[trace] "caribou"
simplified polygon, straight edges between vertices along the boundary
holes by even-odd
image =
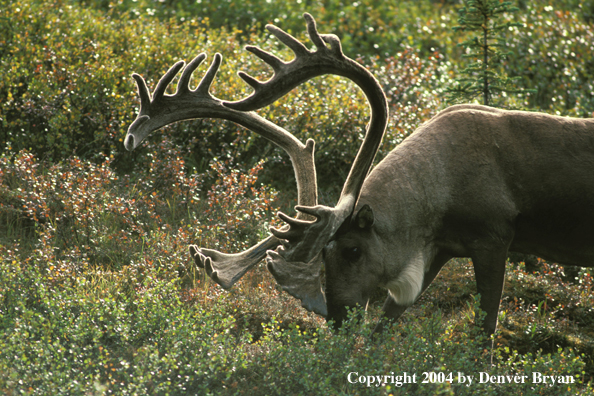
[[[255,46],[245,48],[270,66],[274,73],[268,81],[260,81],[241,71],[238,75],[254,90],[250,96],[235,102],[222,101],[208,92],[223,58],[218,53],[195,90],[189,87],[191,76],[207,56],[202,53],[187,64],[178,61],[160,79],[151,96],[144,78],[134,73],[140,99],[140,112],[130,126],[124,143],[127,150],[133,150],[153,131],[177,121],[208,117],[229,120],[265,137],[287,152],[293,165],[297,186],[297,217],[278,213],[285,226],[271,229],[271,235],[246,251],[232,254],[191,245],[189,249],[195,263],[223,288],[228,289],[262,259],[282,289],[301,301],[302,306],[341,326],[349,307],[365,306],[378,286],[388,290],[382,318],[375,329],[381,331],[387,320],[396,320],[428,287],[446,263],[454,257],[468,257],[472,260],[481,309],[486,313],[482,326],[487,336],[495,332],[509,251],[531,254],[559,263],[591,268],[594,264],[594,119],[568,118],[533,112],[511,111],[470,104],[449,107],[418,128],[370,171],[388,123],[388,108],[383,88],[365,67],[344,55],[338,36],[319,33],[312,15],[303,14],[314,50],[274,25],[266,26],[269,32],[294,52],[295,58],[287,62]],[[301,141],[284,129],[260,116],[254,111],[269,105],[308,80],[325,74],[339,75],[352,81],[363,91],[371,110],[363,141],[334,208],[318,204],[313,140]],[[166,88],[183,68],[175,94],[166,94]]]

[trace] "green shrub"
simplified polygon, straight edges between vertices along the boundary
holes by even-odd
[[[409,395],[443,394],[470,395],[480,394],[565,395],[589,394],[594,390],[583,382],[584,361],[570,350],[561,349],[549,355],[540,352],[520,354],[505,347],[494,351],[494,367],[488,363],[489,354],[480,347],[484,340],[478,334],[471,314],[478,306],[478,301],[470,302],[463,320],[452,320],[430,303],[419,306],[425,317],[405,316],[401,322],[375,340],[370,339],[372,323],[359,320],[360,313],[355,311],[340,332],[334,333],[324,325],[298,324],[296,316],[281,320],[272,316],[263,320],[261,335],[255,338],[253,326],[242,326],[237,303],[242,297],[233,293],[218,293],[213,287],[198,293],[206,297],[200,301],[188,300],[174,282],[162,279],[158,271],[149,269],[142,282],[136,283],[131,293],[124,286],[135,270],[79,275],[56,282],[32,260],[21,260],[15,252],[3,249],[0,269],[5,275],[0,280],[0,374],[0,389],[7,394],[101,394],[136,395],[236,394],[275,395],[298,394],[378,394]],[[572,375],[576,383],[553,387],[528,381],[524,384],[479,383],[480,372],[493,376],[525,375],[531,378],[533,372],[546,375]],[[366,378],[371,375],[389,376],[384,385],[378,386]],[[460,382],[459,375],[474,376],[473,385]],[[409,374],[408,383],[393,382],[405,373]],[[101,278],[107,281],[111,287],[99,287]],[[260,290],[259,299],[266,300],[266,292]]]
[[[363,0],[354,2],[330,1],[304,1],[290,2],[275,0],[268,1],[248,0],[242,2],[222,1],[187,0],[172,2],[155,2],[150,0],[122,1],[115,4],[102,1],[87,0],[80,2],[87,6],[111,12],[125,18],[139,18],[149,16],[163,20],[173,19],[183,23],[191,19],[206,20],[213,29],[225,28],[229,30],[238,29],[238,38],[244,39],[254,30],[261,32],[266,24],[276,24],[291,34],[304,37],[305,27],[302,16],[305,11],[312,14],[325,33],[330,32],[337,34],[341,38],[345,52],[352,55],[373,56],[380,54],[387,57],[401,50],[402,46],[412,46],[421,51],[426,55],[437,50],[445,52],[449,41],[449,31],[444,22],[455,16],[450,5],[437,1],[409,1],[389,2],[374,0]]]
[[[6,232],[0,232],[0,241],[23,238],[23,242],[33,239],[32,246],[23,245],[25,255],[33,252],[62,276],[71,276],[85,270],[88,265],[119,269],[141,258],[147,266],[158,261],[169,267],[188,259],[187,246],[190,242],[218,247],[224,251],[234,251],[257,241],[262,232],[262,223],[273,217],[275,193],[267,187],[258,185],[257,175],[262,169],[261,164],[252,168],[246,177],[220,163],[215,163],[213,177],[216,182],[203,201],[200,197],[201,176],[185,174],[183,161],[174,147],[160,147],[159,155],[151,155],[150,169],[141,179],[117,175],[110,167],[110,158],[99,165],[74,157],[65,162],[46,167],[26,151],[13,156],[1,155],[0,163],[0,218],[7,223]],[[150,238],[153,243],[145,245]]]
[[[60,2],[15,1],[2,8],[0,16],[4,22],[0,25],[0,144],[15,151],[28,149],[39,158],[58,161],[73,155],[100,162],[106,157],[114,156],[114,165],[121,171],[130,171],[137,158],[147,152],[125,153],[122,144],[126,128],[134,118],[138,101],[130,75],[134,71],[145,75],[151,85],[176,59],[192,59],[199,51],[234,53],[238,47],[231,34],[209,32],[209,39],[204,35],[209,26],[195,21],[182,24],[154,21],[149,19],[125,20]],[[225,92],[231,92],[238,87],[234,84],[225,84]],[[232,136],[226,143],[234,141],[238,128],[233,128]],[[221,75],[229,75],[230,71],[224,68]],[[196,40],[196,44],[188,46],[188,40]],[[210,136],[216,136],[218,127]],[[188,139],[184,139],[183,145],[188,144]],[[224,143],[224,135],[219,140]],[[209,139],[207,134],[202,141]]]
[[[242,339],[232,335],[228,330],[234,326],[234,320],[220,308],[213,306],[206,309],[197,305],[189,306],[180,300],[178,292],[173,283],[155,278],[153,273],[142,282],[131,296],[122,295],[120,289],[96,291],[84,276],[77,276],[62,284],[53,284],[50,277],[37,268],[34,261],[24,262],[13,256],[12,260],[0,259],[1,270],[14,276],[2,278],[0,285],[2,323],[0,361],[0,388],[4,394],[56,395],[111,394],[207,394],[231,376],[234,371],[243,367],[246,355],[235,347]]]
[[[99,18],[91,12],[64,4],[44,2],[9,2],[2,10],[0,35],[3,44],[0,50],[0,116],[1,122],[0,137],[3,146],[12,146],[14,150],[31,149],[38,157],[59,160],[74,154],[86,157],[112,154],[120,144],[121,130],[127,118],[131,117],[132,110],[124,104],[130,92],[126,71],[122,66],[134,56],[128,51],[126,38],[121,34],[121,30],[126,28],[126,22]]]
[[[552,113],[580,117],[594,117],[594,27],[591,22],[584,22],[576,11],[563,10],[547,4],[529,5],[525,12],[518,15],[518,19],[525,27],[509,37],[508,44],[514,55],[509,58],[506,64],[508,75],[521,76],[524,80],[523,86],[536,89],[536,93],[528,96],[525,106]]]
[[[230,123],[213,120],[200,120],[176,124],[153,136],[145,146],[132,153],[125,152],[122,143],[126,127],[133,121],[138,103],[130,73],[142,73],[151,88],[171,64],[180,59],[188,61],[200,52],[220,52],[226,57],[212,90],[216,96],[231,100],[246,96],[246,86],[234,75],[237,70],[245,70],[255,75],[268,75],[265,64],[239,50],[238,31],[212,30],[207,19],[179,22],[175,20],[161,21],[143,13],[132,19],[126,19],[114,13],[104,14],[72,4],[23,1],[11,3],[2,10],[2,18],[10,22],[2,25],[0,35],[2,42],[0,61],[0,145],[12,151],[28,150],[38,157],[58,162],[73,155],[99,163],[113,156],[112,166],[122,174],[148,167],[145,156],[165,136],[179,148],[188,168],[201,173],[208,171],[211,158],[235,158],[235,162],[249,168],[263,158],[270,159],[265,167],[268,180],[278,180],[283,190],[294,191],[290,164],[287,157],[262,139]],[[358,147],[367,117],[367,105],[352,83],[330,77],[314,80],[268,109],[263,109],[262,114],[292,131],[302,140],[312,136],[318,143],[318,169],[325,188],[339,190]],[[427,60],[413,48],[395,46],[388,61],[370,60],[387,90],[392,105],[396,127],[393,133],[399,140],[424,119],[437,111],[440,104],[433,92],[438,93],[439,80],[432,76],[438,72],[439,55]],[[245,40],[279,52],[288,60],[291,56],[290,51],[260,37],[246,32]],[[333,26],[320,19],[324,31],[332,31]],[[328,108],[327,96],[332,95],[337,101]],[[304,22],[300,16],[296,22],[303,28]]]
[[[263,266],[257,266],[229,292],[222,291],[193,266],[186,249],[189,242],[230,252],[240,250],[262,238],[277,206],[295,198],[289,194],[280,196],[269,185],[273,183],[282,191],[295,191],[288,158],[258,137],[230,123],[202,119],[173,125],[153,135],[137,152],[124,153],[121,140],[139,105],[130,74],[134,71],[144,75],[152,89],[166,69],[179,59],[190,60],[199,52],[221,52],[226,58],[212,89],[217,97],[234,100],[246,95],[245,87],[234,74],[238,69],[265,78],[271,71],[239,48],[246,41],[291,58],[290,52],[273,41],[267,41],[251,22],[268,18],[304,39],[300,6],[314,13],[323,32],[339,32],[349,55],[360,54],[387,92],[392,120],[380,158],[442,106],[443,87],[453,75],[457,57],[450,27],[456,16],[448,2],[401,2],[397,8],[371,1],[346,4],[287,3],[287,17],[277,15],[283,6],[274,2],[249,2],[221,8],[208,21],[202,12],[226,3],[127,1],[115,2],[18,1],[2,2],[0,23],[0,250],[0,392],[6,394],[420,394],[572,394],[593,394],[592,272],[583,270],[570,282],[559,267],[546,264],[541,272],[527,274],[521,265],[509,265],[492,367],[474,323],[476,289],[468,260],[457,260],[445,268],[431,287],[391,330],[375,341],[369,338],[380,308],[372,304],[364,321],[356,311],[341,332],[333,333],[319,317],[304,312],[297,301],[280,290]],[[260,114],[293,131],[300,139],[315,138],[322,201],[332,203],[357,149],[367,118],[367,105],[357,88],[341,78],[325,77],[307,83]],[[523,14],[532,34],[509,39],[514,48],[535,52],[510,61],[510,76],[528,71],[552,80],[533,105],[565,114],[589,114],[588,90],[590,74],[588,38],[592,29],[570,7],[561,13],[537,4]],[[537,384],[478,384],[471,386],[447,380],[448,373],[474,375],[483,372],[493,375],[573,375],[577,383],[562,387]],[[348,381],[350,372],[366,375],[416,374],[417,384],[374,386]],[[180,264],[197,273],[194,279],[177,279]],[[539,52],[555,54],[555,62],[532,63]],[[436,372],[433,383],[421,384],[423,372]],[[372,31],[362,32],[373,16]],[[569,75],[559,74],[566,62]],[[583,37],[573,38],[571,28]]]

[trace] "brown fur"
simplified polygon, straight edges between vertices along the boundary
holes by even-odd
[[[470,257],[473,261],[482,310],[487,314],[483,326],[488,334],[494,333],[504,280],[506,258],[509,251],[533,254],[548,260],[584,267],[594,267],[594,120],[559,117],[540,113],[499,110],[477,105],[461,105],[448,108],[422,126],[386,157],[365,180],[356,210],[369,206],[374,212],[374,224],[366,228],[354,226],[342,231],[324,251],[327,276],[326,293],[329,318],[339,322],[344,318],[345,306],[364,305],[376,286],[402,288],[403,274],[409,274],[415,265],[424,275],[419,293],[398,304],[390,295],[384,306],[386,318],[396,319],[431,282],[446,262],[453,257]],[[355,246],[359,251],[357,260],[344,259]]]
[[[594,257],[594,120],[564,118],[538,113],[505,111],[476,105],[453,106],[443,111],[416,131],[394,150],[368,175],[388,121],[387,101],[381,86],[366,68],[343,54],[339,40],[335,35],[319,34],[313,17],[305,13],[308,34],[316,49],[310,50],[298,40],[275,26],[269,25],[267,29],[296,54],[289,63],[256,47],[245,47],[274,69],[274,77],[263,83],[244,73],[239,74],[255,91],[252,95],[237,102],[223,102],[208,92],[223,58],[218,54],[195,90],[189,85],[192,74],[207,56],[201,53],[188,64],[178,62],[159,80],[152,96],[143,77],[134,74],[141,102],[140,113],[129,129],[124,146],[132,151],[153,131],[174,122],[195,118],[212,117],[230,120],[262,135],[288,152],[294,166],[298,188],[299,216],[295,219],[280,213],[286,225],[279,229],[271,229],[272,235],[244,252],[230,254],[191,245],[190,251],[195,263],[224,288],[230,288],[247,271],[266,257],[268,268],[283,289],[302,301],[304,307],[341,323],[348,306],[365,305],[371,293],[380,285],[391,292],[384,306],[385,318],[397,319],[431,282],[451,257],[470,257],[473,261],[482,310],[487,312],[484,327],[489,334],[495,331],[508,250],[535,255],[565,264],[592,267]],[[336,74],[350,79],[362,89],[369,103],[371,115],[365,137],[349,173],[338,202],[334,208],[318,205],[313,141],[301,142],[288,132],[252,112],[272,103],[295,87],[314,77],[324,74]],[[166,94],[167,87],[181,70],[181,75],[175,95]],[[321,288],[321,252],[327,273],[325,295]]]

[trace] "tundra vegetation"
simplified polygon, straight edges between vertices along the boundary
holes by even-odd
[[[235,76],[238,69],[257,77],[271,72],[241,48],[254,43],[287,57],[286,50],[267,38],[262,26],[269,21],[304,39],[302,12],[311,12],[325,32],[340,35],[345,54],[360,60],[379,80],[387,94],[391,124],[378,157],[383,157],[415,128],[445,107],[445,91],[462,68],[460,46],[465,33],[453,33],[460,5],[451,1],[351,2],[173,1],[0,1],[0,264],[0,390],[6,394],[456,394],[586,395],[594,393],[594,283],[590,270],[570,271],[559,264],[540,261],[533,272],[522,263],[508,264],[492,366],[486,364],[483,341],[472,317],[478,302],[470,263],[462,259],[445,267],[426,293],[380,340],[369,340],[384,296],[380,290],[363,321],[354,313],[338,333],[333,333],[320,317],[305,312],[294,298],[279,290],[264,265],[247,274],[231,291],[224,291],[193,266],[186,247],[191,243],[232,252],[244,249],[266,236],[268,225],[279,225],[276,210],[291,211],[296,198],[289,158],[257,136],[225,121],[201,120],[176,124],[154,134],[133,153],[122,147],[126,127],[133,121],[138,100],[131,74],[133,70],[148,78],[149,85],[178,59],[191,59],[199,52],[226,56],[211,92],[229,101],[245,96],[245,85]],[[594,3],[566,0],[554,2],[520,2],[514,18],[525,27],[511,29],[506,41],[511,52],[504,65],[506,74],[534,93],[509,98],[507,105],[578,117],[594,117]],[[304,139],[316,139],[320,203],[335,202],[361,138],[358,134],[367,120],[366,102],[354,85],[334,76],[313,80],[260,113]],[[416,383],[376,387],[350,381],[373,375],[396,376],[416,373]],[[531,381],[546,376],[557,380],[571,376],[576,382],[552,385]],[[458,373],[475,377],[472,384],[458,382]]]
[[[471,60],[465,69],[460,71],[461,76],[455,79],[453,86],[446,90],[448,103],[464,103],[473,102],[477,97],[482,96],[482,103],[486,106],[505,107],[505,100],[508,94],[522,94],[524,90],[513,87],[513,80],[504,75],[497,73],[497,67],[512,52],[507,50],[506,33],[514,28],[524,28],[523,24],[518,22],[502,21],[502,17],[508,17],[515,12],[519,11],[518,7],[513,7],[511,2],[501,2],[497,0],[465,0],[463,5],[459,10],[459,25],[454,27],[454,31],[471,32],[475,33],[460,44],[465,50],[461,57]],[[503,100],[499,105],[495,104],[494,97],[502,96]],[[520,76],[514,79],[519,80]]]

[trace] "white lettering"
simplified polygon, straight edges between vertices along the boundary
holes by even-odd
[[[358,376],[358,372],[350,372],[347,377],[347,380],[352,384],[357,383],[357,379],[353,380],[351,378],[352,375]]]
[[[474,376],[467,376],[463,374],[465,373],[458,372],[458,383],[462,383],[460,384],[466,383],[467,388],[468,387],[471,386]]]
[[[537,384],[547,384],[552,387],[557,384],[568,384],[576,382],[573,376],[547,376],[537,372],[532,372],[532,383]]]

